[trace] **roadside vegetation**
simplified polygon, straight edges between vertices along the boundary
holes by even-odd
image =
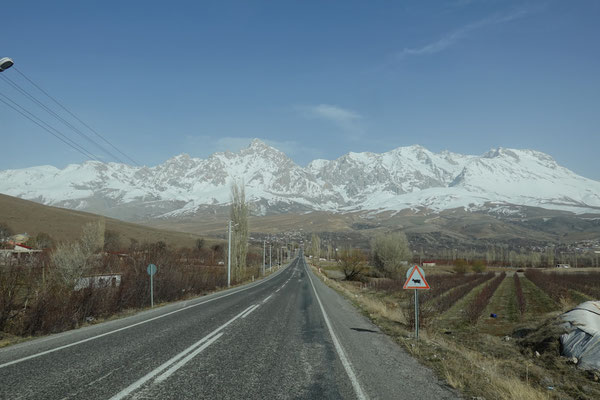
[[[84,225],[79,236],[79,240],[56,243],[47,233],[28,239],[27,244],[43,251],[30,254],[0,256],[0,346],[13,343],[27,337],[64,331],[144,308],[150,307],[150,282],[147,270],[148,264],[154,264],[159,268],[154,278],[154,303],[159,304],[199,296],[227,287],[227,246],[221,243],[208,244],[204,239],[198,239],[193,248],[168,245],[163,241],[141,243],[130,239],[128,244],[117,231],[107,230],[102,219]],[[231,285],[259,278],[262,261],[262,248],[248,246],[247,206],[245,202],[243,186],[232,187],[232,272]],[[13,233],[5,224],[0,223],[0,247],[12,248],[7,241]]]
[[[535,268],[524,269],[491,267],[483,260],[456,259],[452,264],[425,267],[426,277],[431,289],[419,292],[421,340],[414,340],[413,290],[402,290],[408,265],[399,258],[392,266],[385,267],[385,260],[395,259],[377,254],[386,247],[374,246],[372,241],[370,265],[364,265],[360,274],[352,277],[339,273],[341,261],[319,261],[315,270],[327,284],[348,297],[375,323],[413,355],[432,368],[451,386],[459,390],[468,398],[503,399],[600,399],[600,374],[578,370],[568,359],[560,356],[559,336],[562,332],[556,319],[558,315],[583,301],[600,298],[600,272],[594,269],[571,271]]]
[[[117,253],[101,251],[97,225],[86,225],[80,241],[60,244],[54,249],[38,255],[6,260],[0,266],[0,337],[11,335],[24,337],[58,332],[74,328],[128,311],[148,307],[150,302],[150,284],[146,268],[151,262],[159,267],[154,279],[154,300],[157,304],[202,295],[226,287],[226,267],[222,261],[225,257],[222,244],[206,248],[199,242],[197,248],[171,248],[161,242],[140,244]],[[259,264],[263,259],[254,248],[247,253],[248,265],[231,280],[234,285],[259,276]]]

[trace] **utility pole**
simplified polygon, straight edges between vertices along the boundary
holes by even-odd
[[[228,227],[228,256],[227,277],[227,286],[230,287],[231,267],[231,234],[232,222],[233,221],[229,220]]]
[[[269,271],[272,271],[272,245],[270,242],[269,251]]]
[[[266,251],[266,240],[263,240],[263,260],[261,270],[263,277],[265,273]]]

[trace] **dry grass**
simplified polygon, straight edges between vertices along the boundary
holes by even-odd
[[[360,290],[351,289],[351,284],[345,284],[341,283],[336,280],[328,278],[326,274],[318,272],[318,269],[313,266],[313,270],[331,287],[337,291],[342,293],[347,297],[360,304],[361,308],[370,315],[375,315],[383,317],[391,321],[399,323],[406,324],[407,320],[405,314],[396,302],[382,300],[371,296],[363,295]],[[357,287],[355,283],[353,287]]]
[[[501,360],[464,347],[452,341],[437,336],[432,341],[440,348],[452,355],[443,361],[443,376],[450,386],[464,392],[478,392],[486,398],[509,400],[519,399],[528,400],[548,399],[548,393],[532,386],[522,380],[514,371],[518,371],[521,367],[515,362]]]

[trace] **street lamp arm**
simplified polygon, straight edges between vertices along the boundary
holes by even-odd
[[[14,61],[10,58],[6,57],[0,59],[0,72],[2,72],[7,69],[13,66],[14,65]]]

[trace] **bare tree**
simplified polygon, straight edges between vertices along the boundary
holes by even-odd
[[[40,249],[45,249],[50,248],[54,246],[54,241],[50,235],[44,232],[40,232],[36,235],[35,239],[35,243],[37,248]]]
[[[363,251],[356,249],[346,249],[341,252],[339,264],[341,269],[345,276],[345,280],[358,280],[363,275],[367,268],[367,258]]]
[[[104,241],[103,223],[96,223],[92,222],[84,225],[81,238],[78,242],[64,243],[57,245],[51,256],[51,260],[56,267],[60,281],[67,286],[71,287],[75,285],[78,279],[88,272],[93,262],[93,257],[95,253],[102,249]]]
[[[320,243],[321,241],[319,235],[315,233],[313,233],[311,237],[311,254],[315,260],[315,261],[319,261],[321,249]]]
[[[59,243],[54,250],[51,256],[51,262],[55,265],[59,281],[65,285],[71,287],[75,285],[79,278],[81,278],[88,268],[88,258],[85,254],[79,242],[68,242],[66,243]]]
[[[81,249],[86,257],[88,257],[97,252],[102,250],[104,245],[104,237],[105,233],[104,224],[104,220],[102,219],[96,222],[92,222],[85,224],[82,230],[82,235],[79,242],[81,246]]]
[[[111,230],[105,230],[104,237],[104,250],[110,252],[115,252],[121,250],[122,248],[121,234],[117,231]]]
[[[248,216],[249,212],[245,197],[245,189],[243,183],[233,182],[231,186],[231,201],[230,218],[232,222],[232,273],[234,280],[238,280],[242,278],[246,265],[248,234]]]
[[[394,275],[398,273],[404,262],[408,261],[411,257],[411,253],[408,242],[403,232],[396,232],[389,234],[382,234],[375,237],[371,242],[371,248],[373,256],[373,260],[375,267],[389,275]]]

